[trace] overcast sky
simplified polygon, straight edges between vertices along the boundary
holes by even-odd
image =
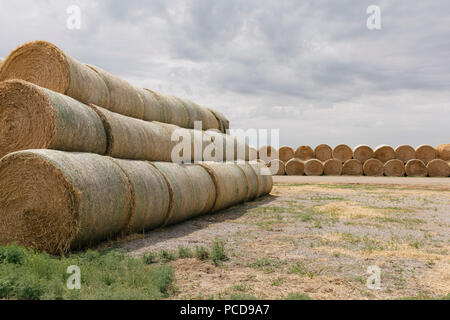
[[[153,0],[98,0],[77,1],[55,0],[2,0],[0,12],[0,56],[6,57],[12,49],[25,42],[39,39],[53,42],[78,60],[99,66],[139,86],[191,99],[203,105],[220,110],[231,120],[232,128],[280,128],[280,144],[293,146],[326,143],[333,146],[342,143],[351,145],[368,144],[374,147],[380,144],[436,145],[450,140],[450,0],[413,1],[409,0],[294,1],[198,0],[183,1]],[[369,16],[366,12],[368,5],[378,5],[381,9],[381,30],[368,30],[366,23]],[[71,30],[66,27],[68,6],[74,4],[81,8],[81,30]]]

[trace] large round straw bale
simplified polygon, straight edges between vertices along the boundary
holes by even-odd
[[[207,109],[189,100],[183,99],[178,98],[184,106],[188,113],[189,117],[189,123],[188,127],[193,129],[197,127],[195,122],[201,122],[201,130],[205,130],[214,129],[220,130],[221,127],[213,113]]]
[[[412,147],[408,145],[399,145],[395,150],[395,158],[400,160],[406,163],[410,160],[414,159],[415,157],[415,149]]]
[[[277,150],[274,147],[270,146],[262,146],[258,151],[258,159],[262,160],[263,161],[267,164],[272,160],[279,159],[279,154]]]
[[[323,163],[324,169],[324,175],[331,176],[340,176],[342,173],[343,166],[342,161],[341,161],[337,159],[329,159]]]
[[[333,149],[328,145],[326,144],[322,144],[318,146],[314,149],[315,158],[323,162],[328,160],[332,158]]]
[[[356,176],[360,176],[363,175],[363,167],[362,162],[356,159],[349,159],[344,163],[342,171],[342,175]]]
[[[271,160],[267,165],[267,166],[271,171],[272,175],[284,176],[286,173],[285,169],[285,165],[283,161],[276,159],[275,160]]]
[[[380,160],[376,159],[370,159],[366,161],[365,160],[363,167],[363,171],[366,176],[383,176],[384,172],[384,166],[382,162]]]
[[[268,194],[272,191],[273,185],[273,179],[271,174],[270,169],[267,168],[266,165],[258,161],[254,162],[250,162],[249,164],[254,170],[258,177],[259,184],[258,191],[258,197],[261,197]]]
[[[423,161],[418,159],[413,159],[409,161],[408,161],[405,167],[405,171],[407,176],[426,177],[428,174],[427,168]]]
[[[228,131],[230,127],[230,123],[228,119],[220,112],[216,110],[210,109],[208,110],[213,113],[217,120],[219,125],[219,130],[223,133],[227,133],[227,129]]]
[[[165,162],[151,162],[159,171],[164,176],[169,187],[170,201],[169,212],[163,225],[168,225],[178,223],[196,216],[208,213],[212,210],[216,197],[216,188],[212,178],[200,165],[183,165]]]
[[[258,158],[258,150],[256,148],[250,147],[249,150],[249,161],[256,161]]]
[[[445,161],[450,161],[450,144],[442,144],[438,146],[437,146],[436,150],[438,158]]]
[[[168,185],[163,175],[153,166],[147,162],[141,161],[137,161],[114,159],[112,160],[125,172],[132,187],[133,193],[132,205],[133,211],[127,228],[129,232],[142,232],[162,226],[165,221],[169,211],[170,199],[170,194]]]
[[[379,160],[383,163],[385,163],[390,160],[395,159],[395,153],[394,149],[390,146],[386,145],[379,145],[374,151],[374,158]]]
[[[299,159],[295,158],[293,158],[286,163],[285,168],[286,174],[290,176],[303,176],[304,174],[304,162]]]
[[[304,165],[304,169],[305,175],[310,176],[319,176],[323,175],[324,169],[322,162],[316,159],[311,159],[307,161],[306,161]]]
[[[437,154],[435,149],[431,146],[427,145],[421,145],[416,149],[415,158],[420,160],[424,162],[425,165],[432,160],[436,159],[437,158]]]
[[[245,163],[237,163],[237,165],[244,173],[246,177],[248,186],[248,192],[247,196],[246,201],[252,201],[256,199],[260,193],[262,188],[264,187],[262,181],[261,183],[258,175],[253,167],[247,162]]]
[[[240,167],[234,163],[225,163],[204,162],[200,164],[211,176],[217,191],[216,198],[212,212],[216,212],[241,203],[245,202],[248,197],[249,191],[249,187],[246,176]]]
[[[144,109],[143,120],[148,121],[154,121],[168,123],[168,118],[167,111],[164,105],[160,103],[160,101],[157,96],[153,91],[146,89],[138,89],[139,94],[140,94],[144,104]]]
[[[353,153],[352,149],[348,146],[344,144],[342,144],[337,146],[336,146],[333,151],[333,158],[336,159],[337,159],[344,163],[345,162],[348,160],[352,159],[353,155]]]
[[[126,230],[132,210],[132,189],[124,172],[108,157],[84,153],[69,153],[51,150],[28,150],[9,154],[0,160],[0,244],[7,244],[15,242],[21,245],[38,249],[54,254],[66,253],[70,247],[77,248],[114,236]]]
[[[301,146],[297,148],[295,152],[295,158],[297,158],[303,161],[306,161],[314,158],[314,150],[309,146]]]
[[[110,102],[109,91],[103,79],[94,70],[72,58],[66,54],[60,49],[53,44],[43,41],[35,41],[23,45],[12,51],[2,65],[0,71],[0,81],[11,79],[20,79],[31,82],[42,87],[67,95],[77,100],[86,104],[93,103],[103,107],[108,108]]]
[[[21,80],[8,80],[0,84],[0,157],[11,152],[28,149],[54,149],[105,154],[107,145],[106,134],[100,117],[89,107],[69,97],[37,86]]]
[[[153,96],[159,103],[162,107],[165,113],[165,123],[173,124],[181,127],[185,128],[189,127],[190,117],[188,111],[182,102],[177,98],[172,96],[166,95],[152,91],[148,89],[145,89],[153,95]]]
[[[399,159],[393,159],[391,160],[390,160],[384,164],[384,174],[385,176],[396,177],[401,177],[405,176],[405,166],[403,161]]]
[[[441,159],[435,159],[430,161],[427,165],[428,175],[431,177],[449,177],[450,173],[450,167],[449,163]]]
[[[284,146],[280,148],[278,152],[279,154],[279,160],[283,161],[285,163],[294,158],[294,154],[295,152],[292,147],[286,146]]]
[[[374,152],[372,148],[366,145],[358,145],[353,151],[353,158],[358,160],[362,162],[360,163],[366,163],[364,162],[374,157]]]
[[[243,140],[233,136],[219,132],[215,130],[209,130],[204,132],[204,144],[206,144],[204,152],[204,161],[215,161],[217,162],[226,161],[234,162],[236,160],[249,160],[251,151],[249,146]]]

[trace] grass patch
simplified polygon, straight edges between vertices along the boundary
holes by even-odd
[[[309,295],[302,293],[290,293],[283,299],[286,300],[312,300],[309,296]]]

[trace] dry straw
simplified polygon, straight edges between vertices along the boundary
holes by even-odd
[[[366,176],[383,176],[384,172],[384,166],[382,162],[380,160],[376,159],[370,159],[366,161],[365,160],[363,167],[363,171]]]
[[[311,159],[307,161],[306,160],[304,167],[304,169],[305,175],[310,176],[319,176],[323,175],[324,169],[322,162],[316,159]]]
[[[421,145],[416,149],[415,158],[421,160],[425,165],[432,160],[436,159],[437,155],[436,151],[432,146],[426,145]]]
[[[412,147],[408,145],[399,145],[395,150],[395,158],[400,160],[406,163],[410,160],[414,159],[415,157],[415,149]]]
[[[383,163],[385,163],[389,161],[390,160],[395,159],[395,151],[391,146],[385,145],[379,145],[374,151],[374,158],[379,160]]]
[[[247,163],[236,163],[239,168],[243,171],[246,177],[248,186],[248,192],[247,197],[245,201],[252,201],[256,199],[260,193],[261,192],[261,188],[263,188],[263,182],[260,182],[259,176],[255,170],[250,164],[246,162]]]
[[[0,83],[0,99],[2,103],[0,107],[0,157],[11,152],[28,149],[55,149],[69,151],[76,151],[102,154],[106,153],[107,140],[104,128],[100,117],[89,107],[67,96],[62,95],[21,80],[11,80]]]
[[[258,151],[258,159],[262,160],[265,164],[267,164],[272,160],[279,159],[279,155],[277,150],[274,147],[270,146],[262,146]]]
[[[249,150],[249,161],[254,161],[258,160],[258,150],[256,148],[250,147]]]
[[[323,162],[328,160],[332,158],[333,149],[328,145],[326,144],[321,144],[316,147],[314,151],[315,158]]]
[[[408,161],[405,167],[405,171],[407,175],[407,176],[418,177],[426,177],[428,174],[427,168],[423,161],[418,159],[413,159],[409,161]]]
[[[303,161],[306,161],[314,158],[314,150],[309,146],[301,146],[297,148],[295,152],[295,158],[297,158]]]
[[[341,161],[337,159],[330,159],[326,161],[325,161],[323,165],[324,167],[324,175],[331,176],[339,176],[342,174],[343,166],[342,161]]]
[[[304,174],[304,162],[299,159],[295,158],[293,158],[286,163],[285,168],[286,174],[290,176],[303,176]]]
[[[438,146],[437,147],[436,149],[438,158],[445,161],[450,161],[450,144],[442,144]]]
[[[249,164],[254,170],[258,177],[258,197],[260,197],[264,196],[268,194],[272,191],[273,187],[273,178],[272,178],[270,170],[267,168],[265,164],[258,162],[260,161],[256,161],[254,162],[250,162]]]
[[[342,144],[337,146],[336,146],[333,151],[333,158],[336,159],[337,159],[344,163],[345,162],[348,160],[352,159],[353,155],[353,153],[352,149],[348,146],[344,144]]]
[[[286,146],[284,146],[279,149],[279,159],[285,163],[294,158],[294,154],[295,152],[292,147]]]
[[[353,158],[358,160],[362,162],[360,163],[364,163],[368,160],[374,157],[374,152],[372,148],[366,145],[358,145],[353,151]]]
[[[224,133],[227,133],[230,127],[230,123],[228,119],[220,112],[216,110],[210,109],[208,110],[213,113],[213,114],[216,118],[219,125],[219,130]]]
[[[393,159],[391,160],[390,160],[384,164],[384,174],[385,176],[396,177],[401,177],[405,176],[405,166],[403,161],[398,159]]]
[[[343,166],[342,173],[344,175],[354,176],[358,176],[363,175],[363,167],[362,163],[358,160],[354,159],[350,159],[346,161]]]
[[[283,161],[276,159],[275,160],[271,160],[267,166],[271,171],[272,175],[284,176],[286,173],[285,163]]]
[[[430,161],[427,165],[428,175],[431,177],[449,177],[450,173],[450,167],[449,163],[441,159],[435,159]]]

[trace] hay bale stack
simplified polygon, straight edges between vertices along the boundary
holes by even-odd
[[[423,161],[418,159],[413,159],[409,161],[408,161],[405,167],[405,171],[407,176],[416,177],[426,177],[428,174],[427,168]]]
[[[105,154],[107,147],[107,139],[102,120],[91,108],[67,96],[62,95],[21,80],[9,80],[0,84],[0,98],[2,102],[0,108],[0,157],[15,151],[30,149],[55,149],[69,151],[75,151]]]
[[[339,176],[342,174],[343,166],[342,161],[337,159],[330,159],[326,161],[325,161],[323,165],[324,167],[324,175],[331,176]]]
[[[344,163],[348,160],[352,159],[353,155],[353,153],[352,149],[348,146],[344,144],[342,144],[337,146],[336,146],[333,151],[333,158],[336,159],[340,160],[343,164]]]
[[[266,195],[270,193],[272,191],[273,187],[273,179],[270,171],[266,166],[266,165],[257,161],[255,162],[250,162],[249,164],[254,170],[258,177],[258,196],[256,197],[261,197]]]
[[[285,168],[286,174],[290,176],[303,176],[304,174],[304,162],[299,159],[295,158],[293,158],[286,163]]]
[[[450,144],[442,144],[438,146],[437,146],[436,150],[438,158],[445,161],[450,161]]]
[[[295,158],[299,159],[303,161],[306,161],[314,158],[314,150],[309,146],[301,146],[296,149],[295,154],[294,153]]]
[[[353,151],[353,158],[358,160],[362,162],[363,164],[368,160],[374,157],[374,152],[372,148],[366,145],[358,145]]]
[[[270,170],[272,174],[273,175],[284,176],[286,173],[285,168],[285,164],[283,161],[276,159],[275,160],[271,160],[267,165],[267,166]]]
[[[247,162],[245,163],[236,163],[236,164],[244,173],[246,177],[248,186],[248,192],[247,196],[246,201],[252,201],[256,199],[259,195],[261,192],[261,188],[265,187],[264,186],[264,181],[260,182],[259,176],[253,167]]]
[[[390,160],[395,159],[395,151],[391,146],[385,145],[379,145],[374,151],[374,158],[380,160],[383,164],[389,161]]]
[[[37,249],[59,254],[67,252],[70,247],[76,248],[117,235],[127,229],[132,209],[132,189],[127,177],[118,165],[109,158],[93,154],[80,154],[49,150],[29,150],[9,154],[0,160],[0,244],[16,242],[21,245],[33,247]]]
[[[412,147],[408,145],[399,145],[395,150],[395,158],[400,160],[406,163],[410,160],[414,159],[415,157],[415,149]]]
[[[228,119],[220,112],[216,110],[210,109],[208,109],[216,118],[219,125],[219,130],[224,133],[227,133],[230,128],[230,123]]]
[[[431,177],[449,177],[450,175],[450,167],[449,163],[441,159],[435,159],[430,161],[427,165],[428,175]]]
[[[435,149],[431,146],[427,145],[420,145],[416,150],[415,154],[415,158],[420,160],[426,165],[432,160],[436,159],[437,155],[437,153]]]
[[[310,176],[319,176],[323,175],[324,169],[322,162],[316,159],[311,159],[307,161],[306,161],[304,165],[304,169],[305,175]]]
[[[401,177],[405,176],[405,166],[403,161],[399,159],[393,159],[391,160],[390,160],[384,164],[384,174],[385,176],[396,177]]]
[[[361,161],[354,159],[349,159],[344,163],[342,171],[342,175],[356,176],[360,176],[363,175],[363,166],[361,162]]]
[[[370,159],[366,161],[365,160],[363,167],[363,171],[366,176],[383,176],[384,172],[384,166],[382,162],[380,160],[376,159]]]
[[[323,162],[324,162],[332,158],[333,149],[328,145],[326,144],[321,144],[316,147],[314,151],[315,157],[317,159]]]
[[[272,160],[279,159],[279,155],[277,150],[271,146],[262,146],[258,151],[258,159],[262,160],[266,164],[267,164]]]
[[[294,154],[295,152],[292,147],[286,146],[284,146],[280,148],[278,152],[279,154],[279,160],[283,161],[285,163],[294,158]]]

